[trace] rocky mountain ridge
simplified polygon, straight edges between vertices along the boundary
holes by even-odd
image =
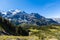
[[[54,24],[58,24],[58,22],[52,19],[46,18],[45,17],[40,15],[41,14],[35,13],[29,13],[31,14],[24,12],[26,11],[22,11],[17,9],[15,10],[10,10],[6,12],[0,12],[0,16],[2,16],[4,18],[9,20],[13,23],[17,25],[20,24],[24,24],[22,23],[28,24],[39,25],[39,26],[42,25]]]

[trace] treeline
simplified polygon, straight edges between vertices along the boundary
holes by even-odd
[[[20,26],[14,26],[14,24],[13,24],[8,20],[1,17],[0,18],[0,27],[4,29],[5,33],[7,33],[9,35],[17,35],[15,36],[19,35],[28,36],[29,34],[29,30],[27,30],[23,28]]]

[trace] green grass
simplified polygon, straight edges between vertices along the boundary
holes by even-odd
[[[4,35],[6,36],[0,36],[0,39],[3,40],[18,40],[16,39],[25,40],[39,40],[38,37],[34,36],[10,36]]]
[[[22,40],[22,39],[25,40],[60,40],[60,26],[41,26],[43,27],[36,28],[34,29],[32,28],[28,29],[32,32],[30,32],[30,36],[6,36],[8,35],[4,36],[0,36],[0,39],[3,40],[11,39],[14,40],[18,39],[18,38]]]
[[[31,35],[35,35],[35,36],[39,37],[40,40],[46,40],[44,39],[48,40],[51,39],[52,40],[53,39],[60,40],[60,26],[48,26],[50,27],[47,26],[45,27],[41,27],[38,29],[31,29],[31,33],[32,31]]]

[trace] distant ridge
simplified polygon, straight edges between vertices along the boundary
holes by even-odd
[[[52,18],[53,20],[59,23],[60,23],[60,18]]]

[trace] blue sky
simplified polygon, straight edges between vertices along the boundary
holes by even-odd
[[[7,11],[11,9],[19,9],[24,11],[28,13],[33,13],[31,12],[35,13],[39,13],[39,14],[48,18],[57,18],[55,17],[60,18],[60,0],[0,0],[0,10],[4,10]]]

